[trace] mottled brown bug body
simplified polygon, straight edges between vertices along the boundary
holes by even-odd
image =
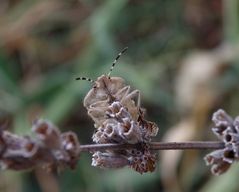
[[[110,77],[106,75],[102,75],[96,80],[93,87],[84,98],[84,106],[87,108],[89,116],[94,120],[96,128],[102,125],[102,124],[105,120],[106,116],[106,111],[111,103],[115,101],[119,101],[124,106],[127,108],[133,119],[133,120],[137,121],[139,114],[138,115],[139,110],[140,100],[140,94],[139,90],[134,90],[130,93],[130,86],[126,85],[125,86],[125,81],[120,77]]]

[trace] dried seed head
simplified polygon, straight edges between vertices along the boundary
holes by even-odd
[[[70,131],[62,134],[61,135],[61,144],[63,148],[68,154],[71,158],[77,159],[79,157],[80,149],[80,144],[78,140],[77,135],[73,132]]]
[[[48,146],[48,147],[58,149],[60,145],[60,132],[58,128],[50,122],[46,120],[40,119],[38,120],[36,120],[33,125],[32,130],[36,135],[39,139],[40,140]]]
[[[106,138],[106,143],[124,143],[124,141],[122,137],[120,135],[118,125],[117,123],[107,123],[108,121],[104,123],[104,134],[107,139]]]
[[[212,130],[216,136],[217,135],[221,140],[223,134],[223,130],[224,132],[228,127],[232,127],[233,125],[233,120],[224,110],[220,109],[218,111],[213,114],[212,121],[213,121],[215,125],[216,126],[212,128]]]
[[[130,162],[130,166],[136,171],[142,174],[143,173],[149,172],[153,172],[155,170],[156,166],[156,155],[151,153],[150,151],[146,149],[145,149],[142,154],[142,151],[137,150],[133,149],[135,150],[129,150],[129,153],[133,155],[129,157]]]
[[[105,133],[99,130],[98,130],[93,134],[92,139],[95,143],[107,143],[107,136],[104,134]]]
[[[220,109],[218,111],[213,114],[212,120],[214,123],[216,127],[222,127],[220,126],[226,127],[231,126],[233,124],[233,120],[224,110]]]
[[[139,126],[133,121],[130,121],[127,119],[129,121],[125,121],[124,124],[123,123],[121,127],[120,125],[120,136],[121,134],[122,138],[124,138],[126,143],[135,144],[143,141],[142,134],[142,133]]]
[[[231,163],[228,162],[223,160],[224,156],[224,151],[222,150],[217,150],[205,156],[204,159],[205,160],[207,165],[212,165],[211,171],[214,175],[218,175],[222,174],[228,170],[231,164]]]
[[[0,135],[3,147],[3,149],[1,152],[1,158],[0,162],[2,170],[3,169],[8,169],[19,170],[32,168],[37,163],[33,160],[37,155],[38,150],[39,152],[39,147],[37,146],[33,140],[28,137],[21,137],[13,134],[7,131],[2,131]]]
[[[70,131],[68,132],[62,133],[60,136],[60,145],[58,149],[53,149],[52,151],[52,155],[53,153],[56,162],[54,164],[58,166],[51,166],[51,169],[55,170],[55,169],[59,171],[60,170],[66,168],[64,167],[69,167],[72,169],[74,169],[76,167],[80,152],[80,145],[76,134]]]
[[[19,142],[19,147],[18,149],[14,148],[13,149],[9,147],[8,148],[5,152],[4,155],[5,158],[11,157],[11,158],[15,157],[20,156],[24,158],[31,158],[36,154],[38,150],[38,146],[33,142],[30,140],[26,141],[28,140],[22,140],[20,144]]]
[[[92,166],[95,166],[103,168],[121,168],[125,166],[129,165],[129,162],[127,158],[122,155],[111,153],[104,153],[97,151],[99,152],[95,152],[92,156]]]
[[[237,132],[239,132],[239,117],[236,117],[233,124]]]
[[[216,136],[224,142],[224,149],[220,150],[217,150],[209,154],[204,158],[207,164],[208,165],[212,165],[212,166],[211,170],[213,174],[218,175],[219,175],[227,171],[232,163],[239,160],[239,140],[238,117],[234,120],[224,111],[220,109],[221,110],[219,110],[213,114],[213,118],[211,119],[214,121],[215,125],[216,126],[212,128],[212,130]]]
[[[14,134],[4,130],[0,130],[0,141],[1,145],[0,156],[0,165],[2,169],[23,170],[35,168],[40,166],[52,171],[57,170],[68,167],[73,168],[76,166],[80,151],[79,142],[75,133],[72,132],[60,133],[59,129],[50,122],[43,120],[36,120],[33,125],[32,130],[36,135],[36,139],[29,136],[18,136]]]
[[[114,118],[118,118],[122,119],[127,117],[131,119],[132,119],[132,117],[130,113],[129,113],[127,108],[122,105],[119,101],[115,101],[110,105],[109,106],[106,112],[108,116]]]
[[[4,147],[5,148],[3,156],[6,157],[13,156],[17,156],[19,155],[23,157],[30,157],[35,155],[38,148],[34,141],[28,137],[21,137],[13,134],[7,131],[2,132],[2,136]]]
[[[123,105],[120,101],[114,101],[110,104],[109,104],[107,109],[105,111],[105,107],[101,107],[102,108],[102,112],[100,120],[98,123],[101,122],[97,130],[93,136],[93,141],[97,143],[127,143],[134,144],[138,143],[149,142],[153,136],[157,136],[158,128],[155,123],[144,120],[141,109],[137,108],[138,112],[135,116],[137,120],[135,120],[130,112],[127,107]],[[125,158],[129,159],[128,160],[127,165],[130,161],[130,167],[141,174],[147,172],[151,172],[155,170],[156,164],[156,158],[155,154],[148,150],[147,144],[135,153],[131,153],[126,150],[112,151],[108,150],[106,153],[97,152],[93,155],[92,164],[94,166],[109,168],[114,168],[124,166],[127,164]],[[95,114],[101,108],[90,109],[89,111],[95,110]],[[103,102],[98,103],[101,105]],[[98,116],[94,115],[94,118]],[[113,164],[113,160],[115,163]],[[136,106],[133,107],[136,108]]]

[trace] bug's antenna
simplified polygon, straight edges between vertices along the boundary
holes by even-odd
[[[125,47],[117,56],[112,64],[112,65],[108,74],[108,78],[109,77],[114,67],[117,62],[117,61],[120,57],[128,48],[129,47]]]
[[[92,83],[93,83],[95,82],[91,79],[86,77],[79,77],[75,79],[78,80],[84,80],[88,81]]]

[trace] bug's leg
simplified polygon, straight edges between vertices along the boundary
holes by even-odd
[[[108,107],[94,107],[96,108],[92,108],[88,110],[88,114],[93,120],[96,124],[101,125],[102,123],[105,119],[105,115],[107,108]]]
[[[102,107],[106,107],[108,104],[108,100],[104,100],[102,101],[98,101],[94,103],[89,106],[90,109],[95,108]]]
[[[128,96],[128,94],[130,90],[130,86],[126,86],[124,87],[118,91],[115,95],[115,97],[119,100],[123,99],[127,94]]]
[[[122,100],[122,101],[125,100],[136,98],[136,103],[138,108],[140,108],[141,101],[140,92],[139,90],[135,90],[133,91],[129,94],[125,96]]]

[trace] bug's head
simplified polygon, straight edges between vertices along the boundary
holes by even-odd
[[[102,88],[106,86],[111,83],[114,83],[112,84],[119,82],[117,83],[122,83],[123,79],[119,77],[112,77],[110,76],[112,71],[113,71],[115,65],[120,57],[128,48],[129,47],[125,47],[117,56],[112,64],[112,65],[108,73],[108,74],[101,75],[101,76],[96,79],[98,80],[92,80],[91,78],[85,77],[79,77],[75,79],[78,80],[85,80],[91,82],[93,84],[93,88]]]

